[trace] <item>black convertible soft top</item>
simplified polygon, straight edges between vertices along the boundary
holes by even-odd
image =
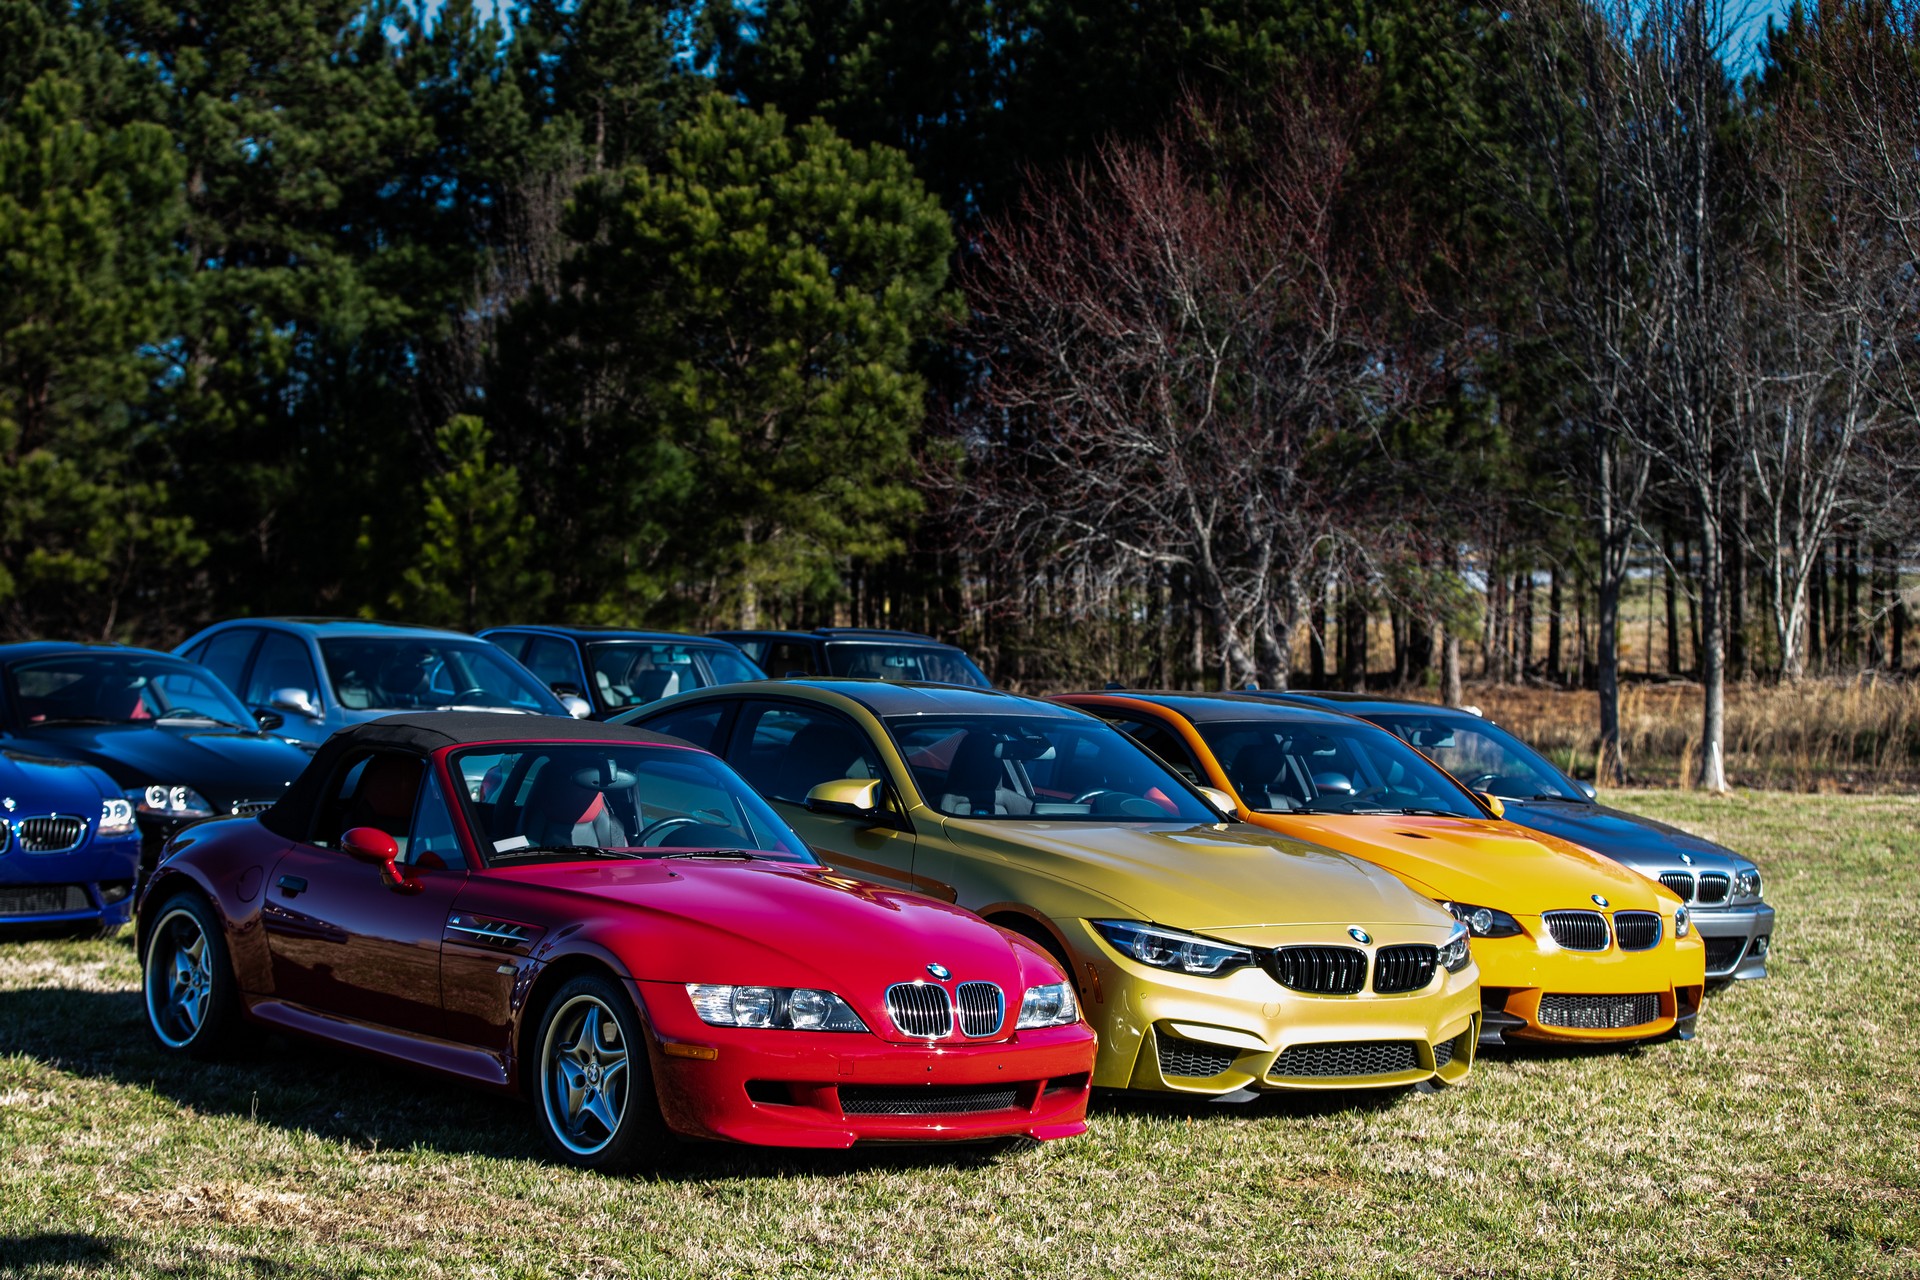
[[[328,781],[342,755],[368,747],[403,750],[423,755],[450,745],[493,742],[590,741],[687,747],[688,743],[635,728],[557,716],[530,716],[483,712],[437,711],[399,713],[340,730],[328,738],[273,806],[259,815],[260,824],[277,835],[296,840],[305,839]]]

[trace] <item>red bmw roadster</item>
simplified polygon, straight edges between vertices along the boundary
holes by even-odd
[[[684,743],[593,722],[447,712],[391,716],[334,734],[275,806],[259,816],[200,823],[172,840],[139,903],[138,935],[149,1024],[163,1047],[184,1054],[211,1055],[255,1025],[339,1043],[531,1100],[537,1125],[560,1160],[601,1169],[643,1160],[672,1134],[770,1145],[844,1147],[857,1142],[1063,1137],[1083,1131],[1094,1042],[1063,976],[1038,949],[960,908],[846,878],[819,864],[796,835],[721,761]]]

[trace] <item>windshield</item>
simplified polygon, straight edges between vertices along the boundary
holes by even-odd
[[[1454,781],[1392,734],[1365,724],[1265,722],[1205,723],[1195,725],[1248,808],[1259,811],[1311,813],[1426,812],[1469,818],[1485,818],[1485,812]]]
[[[22,727],[63,723],[207,723],[257,730],[257,725],[235,696],[205,668],[171,657],[127,653],[83,652],[17,662],[8,671],[10,694],[16,720]]]
[[[982,688],[991,687],[983,672],[961,650],[949,646],[924,644],[908,645],[835,640],[825,645],[829,672],[835,676],[876,678],[893,682],[936,682]]]
[[[1218,823],[1221,817],[1153,758],[1119,732],[1100,722],[1019,716],[891,717],[886,722],[925,802],[942,813],[972,818],[1094,819],[1104,822]]]
[[[1477,718],[1396,711],[1367,717],[1372,721],[1422,750],[1435,762],[1472,789],[1510,799],[1564,799],[1585,802],[1586,798],[1560,770],[1499,726]]]
[[[616,711],[645,705],[669,696],[711,684],[763,679],[765,674],[736,652],[704,646],[660,642],[610,641],[589,643],[585,647],[596,702],[605,710]],[[695,659],[696,651],[707,660],[717,679],[707,681]]]
[[[469,813],[491,865],[629,857],[683,856],[700,851],[748,851],[783,862],[815,862],[798,836],[722,762],[701,752],[614,742],[487,746],[455,753],[452,767],[462,780]]]
[[[341,706],[350,710],[446,709],[456,707],[566,715],[559,701],[493,645],[480,641],[464,642],[436,638],[356,637],[325,639],[319,644],[334,693]]]

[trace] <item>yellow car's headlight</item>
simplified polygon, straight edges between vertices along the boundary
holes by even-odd
[[[1516,936],[1522,932],[1521,927],[1511,914],[1497,909],[1443,900],[1438,900],[1459,922],[1467,926],[1473,936],[1493,938]]]
[[[1460,972],[1471,962],[1469,931],[1466,926],[1456,923],[1445,942],[1438,948],[1438,959],[1448,972]]]
[[[1095,920],[1090,922],[1106,941],[1121,953],[1152,967],[1201,976],[1218,976],[1254,961],[1252,949],[1138,921],[1112,920]]]
[[[1676,938],[1683,938],[1688,936],[1691,930],[1690,913],[1688,908],[1683,905],[1675,907],[1674,918],[1674,930]]]

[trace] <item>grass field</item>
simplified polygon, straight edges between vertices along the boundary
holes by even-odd
[[[1744,794],[1732,799],[1640,792],[1622,802],[1732,843],[1762,860],[1780,919],[1772,977],[1712,997],[1696,1041],[1598,1053],[1507,1052],[1485,1058],[1464,1090],[1195,1105],[1100,1099],[1086,1137],[997,1155],[891,1150],[819,1156],[702,1149],[661,1175],[609,1180],[540,1160],[522,1109],[363,1060],[275,1041],[251,1060],[212,1068],[174,1063],[152,1050],[139,1012],[134,957],[126,941],[0,947],[0,1275],[311,1276],[1193,1276],[1920,1276],[1920,798]]]

